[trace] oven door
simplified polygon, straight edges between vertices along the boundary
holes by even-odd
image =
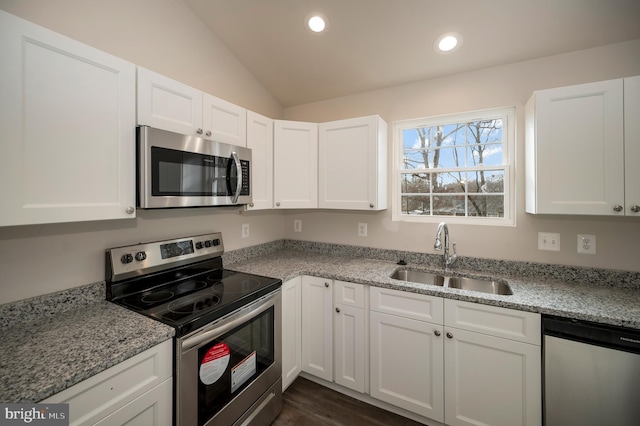
[[[250,185],[250,171],[251,151],[245,148],[220,143],[191,136],[187,136],[143,126],[138,128],[138,205],[143,208],[188,207],[246,204],[251,202]]]
[[[282,406],[281,386],[274,386],[281,378],[281,299],[279,289],[220,320],[177,341],[178,358],[176,372],[176,422],[178,426],[231,425],[241,418],[259,419],[268,425],[278,414]],[[252,411],[261,411],[259,415],[252,415]]]

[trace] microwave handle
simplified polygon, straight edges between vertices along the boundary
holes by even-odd
[[[240,161],[236,152],[232,152],[231,154],[236,165],[237,175],[237,185],[235,193],[232,198],[232,203],[236,204],[240,195],[241,190],[243,183],[242,167]]]

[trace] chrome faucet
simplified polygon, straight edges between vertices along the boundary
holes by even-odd
[[[441,251],[443,244],[441,238],[442,233],[444,229],[444,250],[443,257],[445,269],[449,268],[453,264],[457,258],[456,248],[456,244],[457,243],[453,242],[453,255],[449,255],[449,233],[447,224],[445,222],[442,222],[438,225],[434,248],[437,251]]]

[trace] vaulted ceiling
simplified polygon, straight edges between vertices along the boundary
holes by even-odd
[[[293,0],[182,0],[210,27],[212,31],[284,107],[363,92],[404,83],[547,56],[640,38],[640,0]],[[463,44],[456,52],[444,55],[434,52],[433,43],[442,33],[457,31],[463,38]],[[311,12],[322,12],[329,20],[328,30],[320,34],[309,32],[304,25],[304,18]]]

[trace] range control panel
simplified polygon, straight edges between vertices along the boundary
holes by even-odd
[[[222,256],[224,251],[221,233],[207,234],[170,240],[142,243],[134,245],[118,247],[107,250],[107,262],[111,277],[106,277],[112,281],[116,281],[144,274],[209,258]]]

